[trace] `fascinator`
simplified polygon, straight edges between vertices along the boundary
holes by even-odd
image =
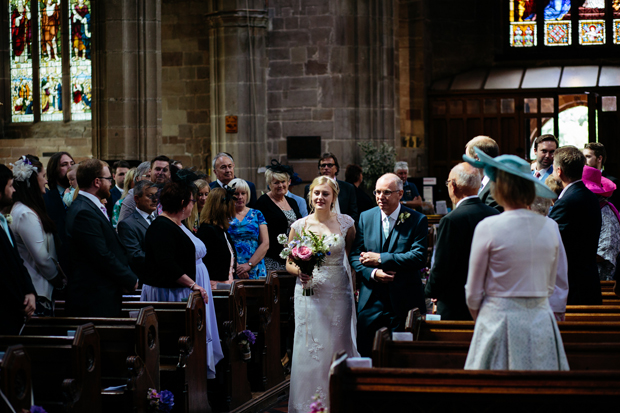
[[[236,194],[236,190],[234,186],[226,186],[228,187],[224,188],[226,192],[224,197],[223,199],[225,203],[229,203],[231,199],[235,201],[237,200]]]
[[[293,177],[294,173],[293,168],[287,165],[283,165],[275,159],[271,159],[271,165],[268,165],[265,167],[275,173],[285,173],[289,175],[289,177]]]
[[[199,177],[191,169],[185,168],[187,169],[182,169],[171,175],[172,181],[178,184],[190,187],[194,190],[197,189],[194,183]]]
[[[28,156],[23,156],[14,164],[10,164],[13,168],[13,173],[15,181],[25,181],[28,187],[30,187],[29,179],[31,176],[37,169],[27,157]]]

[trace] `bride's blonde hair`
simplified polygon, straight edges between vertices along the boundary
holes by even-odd
[[[313,190],[316,186],[321,185],[328,184],[333,192],[333,198],[332,202],[330,206],[330,210],[334,211],[335,203],[339,193],[339,187],[335,179],[332,179],[326,176],[320,176],[315,178],[311,184],[309,189],[308,198],[308,203],[311,208],[311,213],[314,212],[314,205],[312,202],[312,196]]]

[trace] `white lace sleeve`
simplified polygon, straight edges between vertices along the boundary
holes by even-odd
[[[350,228],[354,225],[354,221],[349,215],[343,214],[338,214],[337,216],[340,226],[341,235],[345,237],[347,233],[349,228]]]
[[[303,227],[304,229],[306,217],[303,217],[294,222],[291,226],[292,229],[295,230],[296,234],[301,234]]]

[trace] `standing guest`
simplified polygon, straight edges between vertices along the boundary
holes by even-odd
[[[421,280],[420,271],[427,263],[427,243],[428,225],[426,216],[399,204],[403,194],[401,178],[389,172],[377,180],[374,193],[378,207],[367,211],[361,215],[351,257],[351,265],[361,280],[358,308],[357,334],[357,347],[362,356],[369,357],[376,331],[382,327],[387,327],[392,331],[404,331],[408,311],[416,307],[422,311],[426,310],[423,286]]]
[[[200,214],[200,225],[197,236],[206,245],[207,253],[202,259],[209,272],[211,288],[217,289],[218,283],[231,284],[235,278],[237,257],[235,251],[234,244],[228,232],[231,220],[235,217],[235,189],[214,188],[207,198],[206,203]]]
[[[596,168],[602,172],[602,176],[610,180],[617,185],[617,178],[614,177],[608,174],[604,166],[607,159],[607,155],[606,150],[603,144],[598,142],[590,142],[584,145],[583,153],[586,159],[586,165]],[[614,192],[608,201],[614,205],[620,205],[620,198],[615,191]]]
[[[536,138],[534,144],[534,153],[536,157],[535,165],[531,173],[539,180],[544,183],[548,176],[552,175],[553,171],[553,166],[554,154],[560,144],[558,140],[553,134],[545,134]]]
[[[136,184],[134,191],[134,197],[137,207],[135,212],[120,223],[117,230],[121,241],[127,250],[127,254],[130,266],[138,278],[142,278],[145,270],[145,263],[144,240],[148,228],[155,218],[154,213],[156,209],[158,201],[157,195],[158,189],[151,181],[143,180]]]
[[[13,167],[15,193],[13,197],[14,204],[11,211],[13,221],[10,226],[15,236],[14,240],[34,285],[37,295],[35,315],[40,316],[54,316],[54,302],[52,297],[54,286],[63,287],[66,283],[56,266],[57,258],[54,236],[56,232],[55,224],[47,214],[43,197],[47,185],[46,172],[38,157],[31,155],[21,156]]]
[[[415,185],[409,183],[407,179],[409,170],[407,162],[402,161],[402,162],[395,162],[394,172],[403,182],[403,197],[401,200],[401,204],[413,209],[417,208],[422,206],[422,199]]]
[[[121,205],[131,191],[133,197],[133,189],[135,185],[136,181],[134,180],[137,171],[136,168],[131,168],[127,173],[125,177],[123,193],[122,193],[120,198],[116,202],[113,208],[113,212],[111,217],[111,221],[114,228],[117,228],[118,224],[118,221],[121,209]]]
[[[121,313],[122,295],[124,291],[134,291],[138,284],[136,276],[129,267],[126,252],[109,220],[106,209],[100,200],[109,198],[109,192],[112,185],[112,177],[107,164],[97,159],[88,159],[80,164],[77,171],[77,179],[80,189],[79,194],[68,212],[66,226],[74,269],[74,273],[70,276],[67,290],[66,309],[69,314],[80,317],[119,317]]]
[[[189,216],[196,200],[195,195],[196,191],[193,183],[196,179],[194,172],[183,170],[176,174],[172,182],[167,183],[161,192],[159,200],[162,207],[162,212],[148,229],[145,237],[146,271],[142,279],[144,284],[141,296],[141,301],[183,301],[194,291],[199,291],[206,304],[207,366],[207,378],[215,378],[215,366],[223,357],[218,331],[212,294],[210,286],[209,274],[202,260],[207,251],[204,243],[197,238],[181,222]]]
[[[339,189],[339,192],[335,207],[335,212],[345,214],[351,216],[356,223],[359,218],[359,213],[357,207],[357,201],[355,187],[351,184],[344,181],[337,180],[336,177],[340,170],[337,158],[334,154],[329,152],[322,155],[318,162],[318,166],[319,176],[327,176],[336,181]],[[310,185],[306,185],[304,192],[304,199],[309,203],[309,191]],[[308,204],[308,210],[311,210],[310,205]]]
[[[5,212],[13,203],[12,197],[15,191],[13,185],[13,175],[10,169],[4,165],[0,163],[0,261],[2,265],[2,271],[0,271],[0,316],[0,335],[18,335],[25,319],[30,319],[36,308],[36,292],[30,276],[21,259],[14,236],[9,226],[9,222],[13,218]]]
[[[559,227],[568,260],[568,269],[569,291],[567,304],[572,305],[602,305],[602,297],[597,264],[597,253],[602,221],[601,210],[597,196],[588,189],[582,180],[582,176],[585,163],[585,156],[576,147],[566,146],[555,151],[553,176],[563,183],[564,188],[558,198],[550,212],[549,217],[557,222]]]
[[[72,267],[73,263],[70,257],[69,244],[66,229],[66,219],[68,206],[64,204],[62,197],[65,191],[70,185],[67,176],[68,171],[75,163],[69,152],[58,152],[51,156],[48,162],[47,167],[48,189],[44,195],[44,199],[47,213],[54,223],[55,223],[59,241],[57,248],[58,260],[65,273],[69,276],[73,270]]]
[[[128,170],[129,172],[130,166],[127,161],[122,160],[116,162],[113,164],[112,173],[115,184],[113,188],[110,191],[111,195],[106,205],[108,209],[110,218],[112,218],[113,208],[118,200],[120,199],[123,193],[124,187],[124,183]]]
[[[63,196],[63,201],[67,208],[69,207],[77,195],[78,189],[77,181],[76,177],[78,165],[72,165],[67,175],[70,186],[65,192]]]
[[[306,200],[302,197],[295,194],[290,191],[291,187],[301,184],[302,180],[297,173],[294,172],[293,168],[289,166],[291,169],[291,182],[289,185],[289,189],[286,196],[295,200],[299,209],[301,216],[304,217],[308,215],[307,205]]]
[[[269,236],[266,222],[262,213],[258,210],[247,207],[248,199],[248,195],[250,190],[246,182],[240,178],[236,178],[229,182],[229,187],[234,188],[236,192],[235,213],[235,218],[232,220],[228,231],[234,243],[237,256],[237,265],[236,274],[238,278],[248,279],[256,279],[266,277],[266,270],[264,260],[265,255],[269,248]]]
[[[115,205],[114,208],[112,221],[114,226],[116,227],[119,221],[122,210],[122,204],[127,201],[126,208],[127,208],[126,212],[129,216],[134,211],[136,207],[133,195],[133,188],[138,181],[145,180],[150,180],[151,174],[151,163],[147,161],[142,163],[136,168],[134,172],[129,171],[133,179],[126,177],[123,194],[119,200]]]
[[[440,220],[437,236],[435,261],[425,288],[426,297],[437,299],[437,311],[441,316],[442,320],[468,320],[472,319],[466,304],[464,287],[466,283],[472,241],[475,228],[485,218],[499,214],[497,210],[482,203],[477,194],[480,186],[480,175],[477,169],[466,163],[460,163],[452,169],[446,182],[449,195],[455,209]]]
[[[363,173],[362,168],[358,165],[352,164],[347,166],[345,173],[345,181],[353,185],[355,189],[356,198],[357,202],[357,209],[360,214],[365,211],[375,207],[376,205],[370,196],[364,191],[362,187],[363,177]]]
[[[467,142],[465,154],[471,158],[478,159],[474,149],[477,148],[492,158],[499,156],[499,147],[495,140],[487,136],[480,135]],[[502,206],[497,203],[491,193],[491,185],[489,185],[490,180],[489,177],[484,175],[482,170],[480,170],[481,178],[481,187],[478,193],[478,195],[482,202],[496,209],[500,212],[504,212]]]
[[[171,179],[170,161],[168,157],[161,155],[153,159],[150,164],[150,180],[161,188]],[[135,203],[132,198],[128,198],[127,203],[123,202],[124,206],[121,204],[121,211],[119,217],[119,222],[126,218],[134,212],[136,207]],[[159,207],[157,213],[160,213]]]
[[[210,185],[211,189],[218,187],[225,188],[229,185],[232,180],[236,178],[234,169],[235,165],[232,155],[226,152],[220,152],[212,159],[212,170],[216,177],[216,181],[211,182]],[[245,181],[249,189],[249,193],[248,194],[249,198],[248,207],[253,208],[257,199],[255,185],[251,182]]]
[[[197,189],[197,201],[190,215],[184,222],[185,226],[191,230],[195,235],[199,229],[200,215],[202,210],[206,202],[210,189],[209,183],[205,180],[201,179],[197,179],[194,183]]]
[[[291,198],[286,196],[291,180],[292,170],[289,166],[281,164],[273,159],[265,172],[265,179],[270,191],[260,197],[256,203],[256,209],[262,213],[267,223],[269,242],[269,248],[264,260],[267,271],[282,271],[286,270],[286,260],[280,257],[283,247],[277,240],[278,234],[289,234],[292,224],[302,217],[296,202]]]
[[[493,159],[477,149],[478,160],[464,156],[466,160],[484,171],[494,183],[492,191],[494,198],[505,208],[502,214],[486,218],[475,229],[471,250],[467,282],[465,289],[467,304],[475,323],[474,333],[464,369],[481,370],[569,370],[560,332],[548,300],[554,290],[562,246],[558,226],[551,220],[527,209],[537,195],[548,198],[555,198],[555,194],[531,173],[528,162],[514,155],[504,155]]]
[[[617,257],[620,252],[620,216],[615,206],[611,203],[608,200],[616,189],[616,185],[610,180],[602,176],[601,170],[585,165],[582,178],[586,187],[597,196],[600,205],[602,222],[597,253],[597,263],[599,275],[599,279],[605,281],[613,280],[616,272],[616,261]]]

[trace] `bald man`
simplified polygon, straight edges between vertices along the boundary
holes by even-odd
[[[489,216],[500,214],[496,209],[484,204],[478,196],[481,178],[477,169],[467,163],[460,163],[451,170],[447,183],[448,191],[453,204],[454,210],[442,218],[439,224],[434,264],[431,270],[430,276],[425,288],[426,297],[437,299],[437,310],[443,320],[472,320],[465,299],[465,292],[464,287],[467,280],[470,250],[475,228],[480,221]]]

